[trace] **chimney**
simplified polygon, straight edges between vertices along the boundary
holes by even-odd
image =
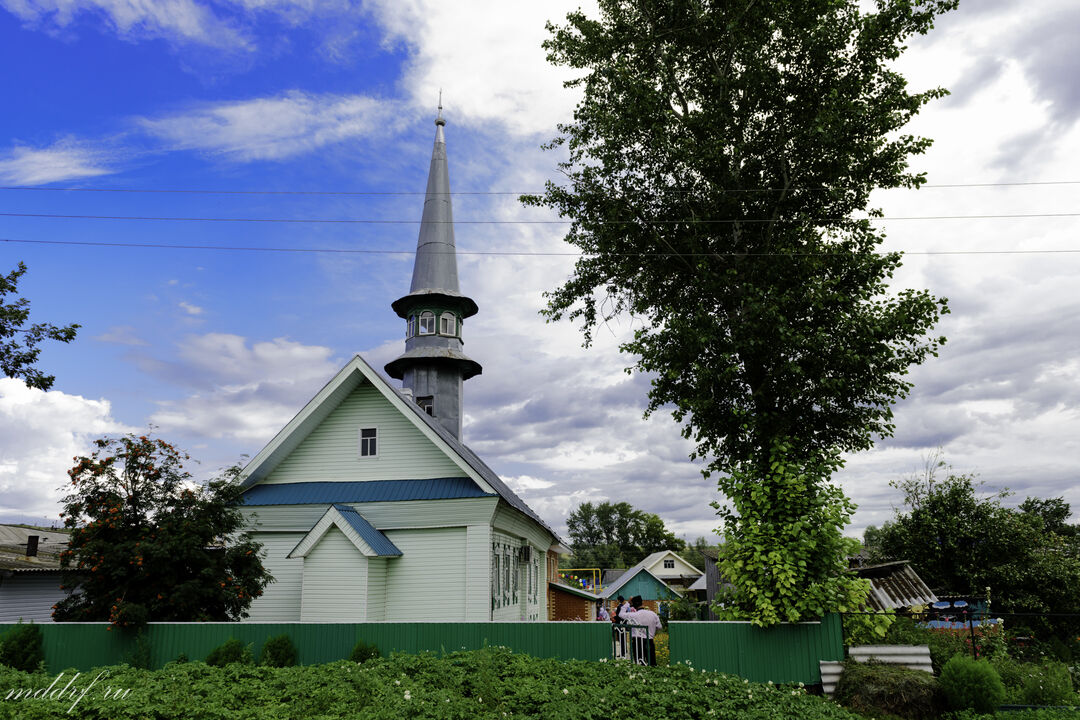
[[[30,535],[27,539],[27,544],[26,557],[36,557],[38,550],[39,536],[35,535]]]

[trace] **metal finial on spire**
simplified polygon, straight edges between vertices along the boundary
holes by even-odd
[[[441,87],[439,91],[438,114],[434,124],[441,126],[445,126],[446,123],[442,116],[442,110],[443,108],[441,99],[442,93]]]

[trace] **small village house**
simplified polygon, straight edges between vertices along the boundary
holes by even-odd
[[[0,623],[12,623],[20,621],[52,622],[52,606],[67,597],[68,593],[61,589],[62,575],[58,554],[67,547],[68,533],[58,530],[12,525],[0,525]]]

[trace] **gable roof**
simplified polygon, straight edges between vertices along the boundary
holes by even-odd
[[[351,392],[366,380],[440,449],[486,494],[493,494],[543,527],[552,537],[554,542],[561,542],[560,537],[476,455],[416,404],[394,387],[359,355],[355,355],[241,471],[241,486],[247,492],[268,476]]]
[[[676,562],[691,568],[698,577],[705,574],[696,568],[690,563],[673,551],[668,550],[653,552],[633,567],[651,567],[662,559],[670,555]]]
[[[484,492],[470,477],[432,479],[338,482],[306,482],[256,485],[248,489],[242,497],[246,505],[284,505],[380,502],[487,497],[495,497],[495,493]]]
[[[668,586],[665,582],[639,563],[639,564],[629,569],[612,585],[604,589],[599,595],[606,599],[617,595],[617,591],[635,577],[643,573],[649,576],[657,583],[675,595],[681,597],[681,593]]]
[[[353,508],[345,505],[337,504],[330,507],[288,555],[289,558],[304,557],[315,548],[319,542],[332,527],[337,527],[361,553],[367,557],[376,557],[399,556],[403,554],[385,535],[374,527]]]

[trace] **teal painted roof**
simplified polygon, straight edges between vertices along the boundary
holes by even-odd
[[[464,477],[415,480],[368,481],[356,482],[310,482],[279,484],[261,484],[248,488],[243,495],[245,505],[285,505],[355,503],[489,497],[472,479]]]
[[[338,511],[346,521],[372,549],[379,556],[400,556],[404,554],[384,534],[369,523],[360,513],[350,506],[335,503],[334,509]]]
[[[635,566],[622,575],[616,583],[606,588],[600,593],[603,598],[610,598],[622,595],[627,598],[640,594],[644,600],[661,600],[678,597],[679,593],[675,592],[665,583],[643,567]]]

